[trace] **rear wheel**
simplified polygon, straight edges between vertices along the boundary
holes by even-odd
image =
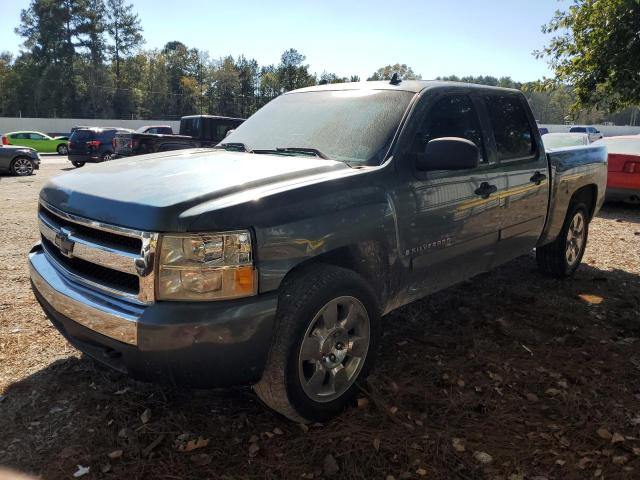
[[[68,155],[68,148],[66,144],[59,144],[57,148],[57,153],[60,155]]]
[[[587,242],[589,221],[588,210],[584,203],[580,202],[571,205],[561,231],[554,242],[536,249],[536,257],[539,268],[544,272],[559,278],[567,277],[573,274],[579,266],[585,251]]]
[[[276,334],[262,379],[254,388],[259,397],[270,407],[292,420],[299,422],[325,421],[341,412],[351,401],[358,391],[358,384],[364,381],[374,362],[380,334],[379,308],[374,293],[364,279],[353,271],[329,265],[317,265],[287,281],[279,298]]]
[[[32,160],[26,157],[16,157],[12,162],[10,168],[13,175],[20,176],[27,176],[32,175],[35,168],[34,164]]]
[[[79,161],[72,161],[72,164],[77,168],[83,167],[85,164],[85,162]]]

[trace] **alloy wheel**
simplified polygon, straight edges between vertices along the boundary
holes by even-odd
[[[567,233],[565,252],[565,256],[568,266],[572,267],[579,259],[585,244],[585,236],[586,232],[585,225],[585,219],[584,215],[581,211],[577,211],[573,217],[569,226]]]
[[[307,329],[299,351],[298,360],[299,379],[303,390],[308,397],[317,402],[329,402],[341,396],[352,386],[365,363],[370,341],[370,320],[365,307],[357,298],[350,296],[342,296],[329,301],[315,316]]]
[[[21,176],[28,176],[32,174],[34,167],[32,161],[26,158],[19,158],[14,161],[13,169],[16,175]]]

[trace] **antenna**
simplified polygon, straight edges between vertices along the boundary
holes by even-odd
[[[398,85],[400,84],[402,80],[399,73],[397,71],[393,73],[391,78],[389,82],[392,85]]]

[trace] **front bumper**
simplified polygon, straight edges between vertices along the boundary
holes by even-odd
[[[277,294],[261,295],[240,300],[220,302],[160,302],[144,306],[117,299],[81,286],[65,277],[47,258],[42,249],[36,245],[28,257],[33,291],[46,314],[59,331],[77,348],[104,364],[141,380],[205,388],[223,386],[253,384],[260,379],[271,343],[277,302]]]

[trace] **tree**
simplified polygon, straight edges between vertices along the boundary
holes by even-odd
[[[107,48],[113,60],[115,68],[115,76],[116,88],[120,87],[120,67],[121,59],[129,55],[144,42],[142,35],[142,29],[138,15],[133,12],[133,5],[129,5],[125,4],[124,0],[107,0],[106,23],[106,29],[113,42]]]
[[[367,78],[367,81],[385,80],[390,80],[394,72],[398,72],[401,78],[405,80],[417,80],[421,79],[421,75],[414,73],[411,67],[410,67],[405,64],[400,64],[396,63],[395,65],[388,65],[384,67],[379,68],[371,77]]]
[[[547,46],[541,51],[533,52],[538,57],[547,58],[556,75],[555,79],[545,81],[545,87],[561,84],[572,85],[576,100],[574,107],[596,107],[612,110],[640,103],[640,10],[640,3],[636,0],[574,0],[574,4],[565,11],[558,11],[548,24],[542,26],[542,31],[553,36]]]
[[[294,49],[289,49],[282,54],[281,58],[281,62],[276,69],[276,73],[280,86],[284,91],[288,91],[308,86],[315,84],[315,77],[308,72],[309,66],[303,64],[306,58],[303,54]]]

